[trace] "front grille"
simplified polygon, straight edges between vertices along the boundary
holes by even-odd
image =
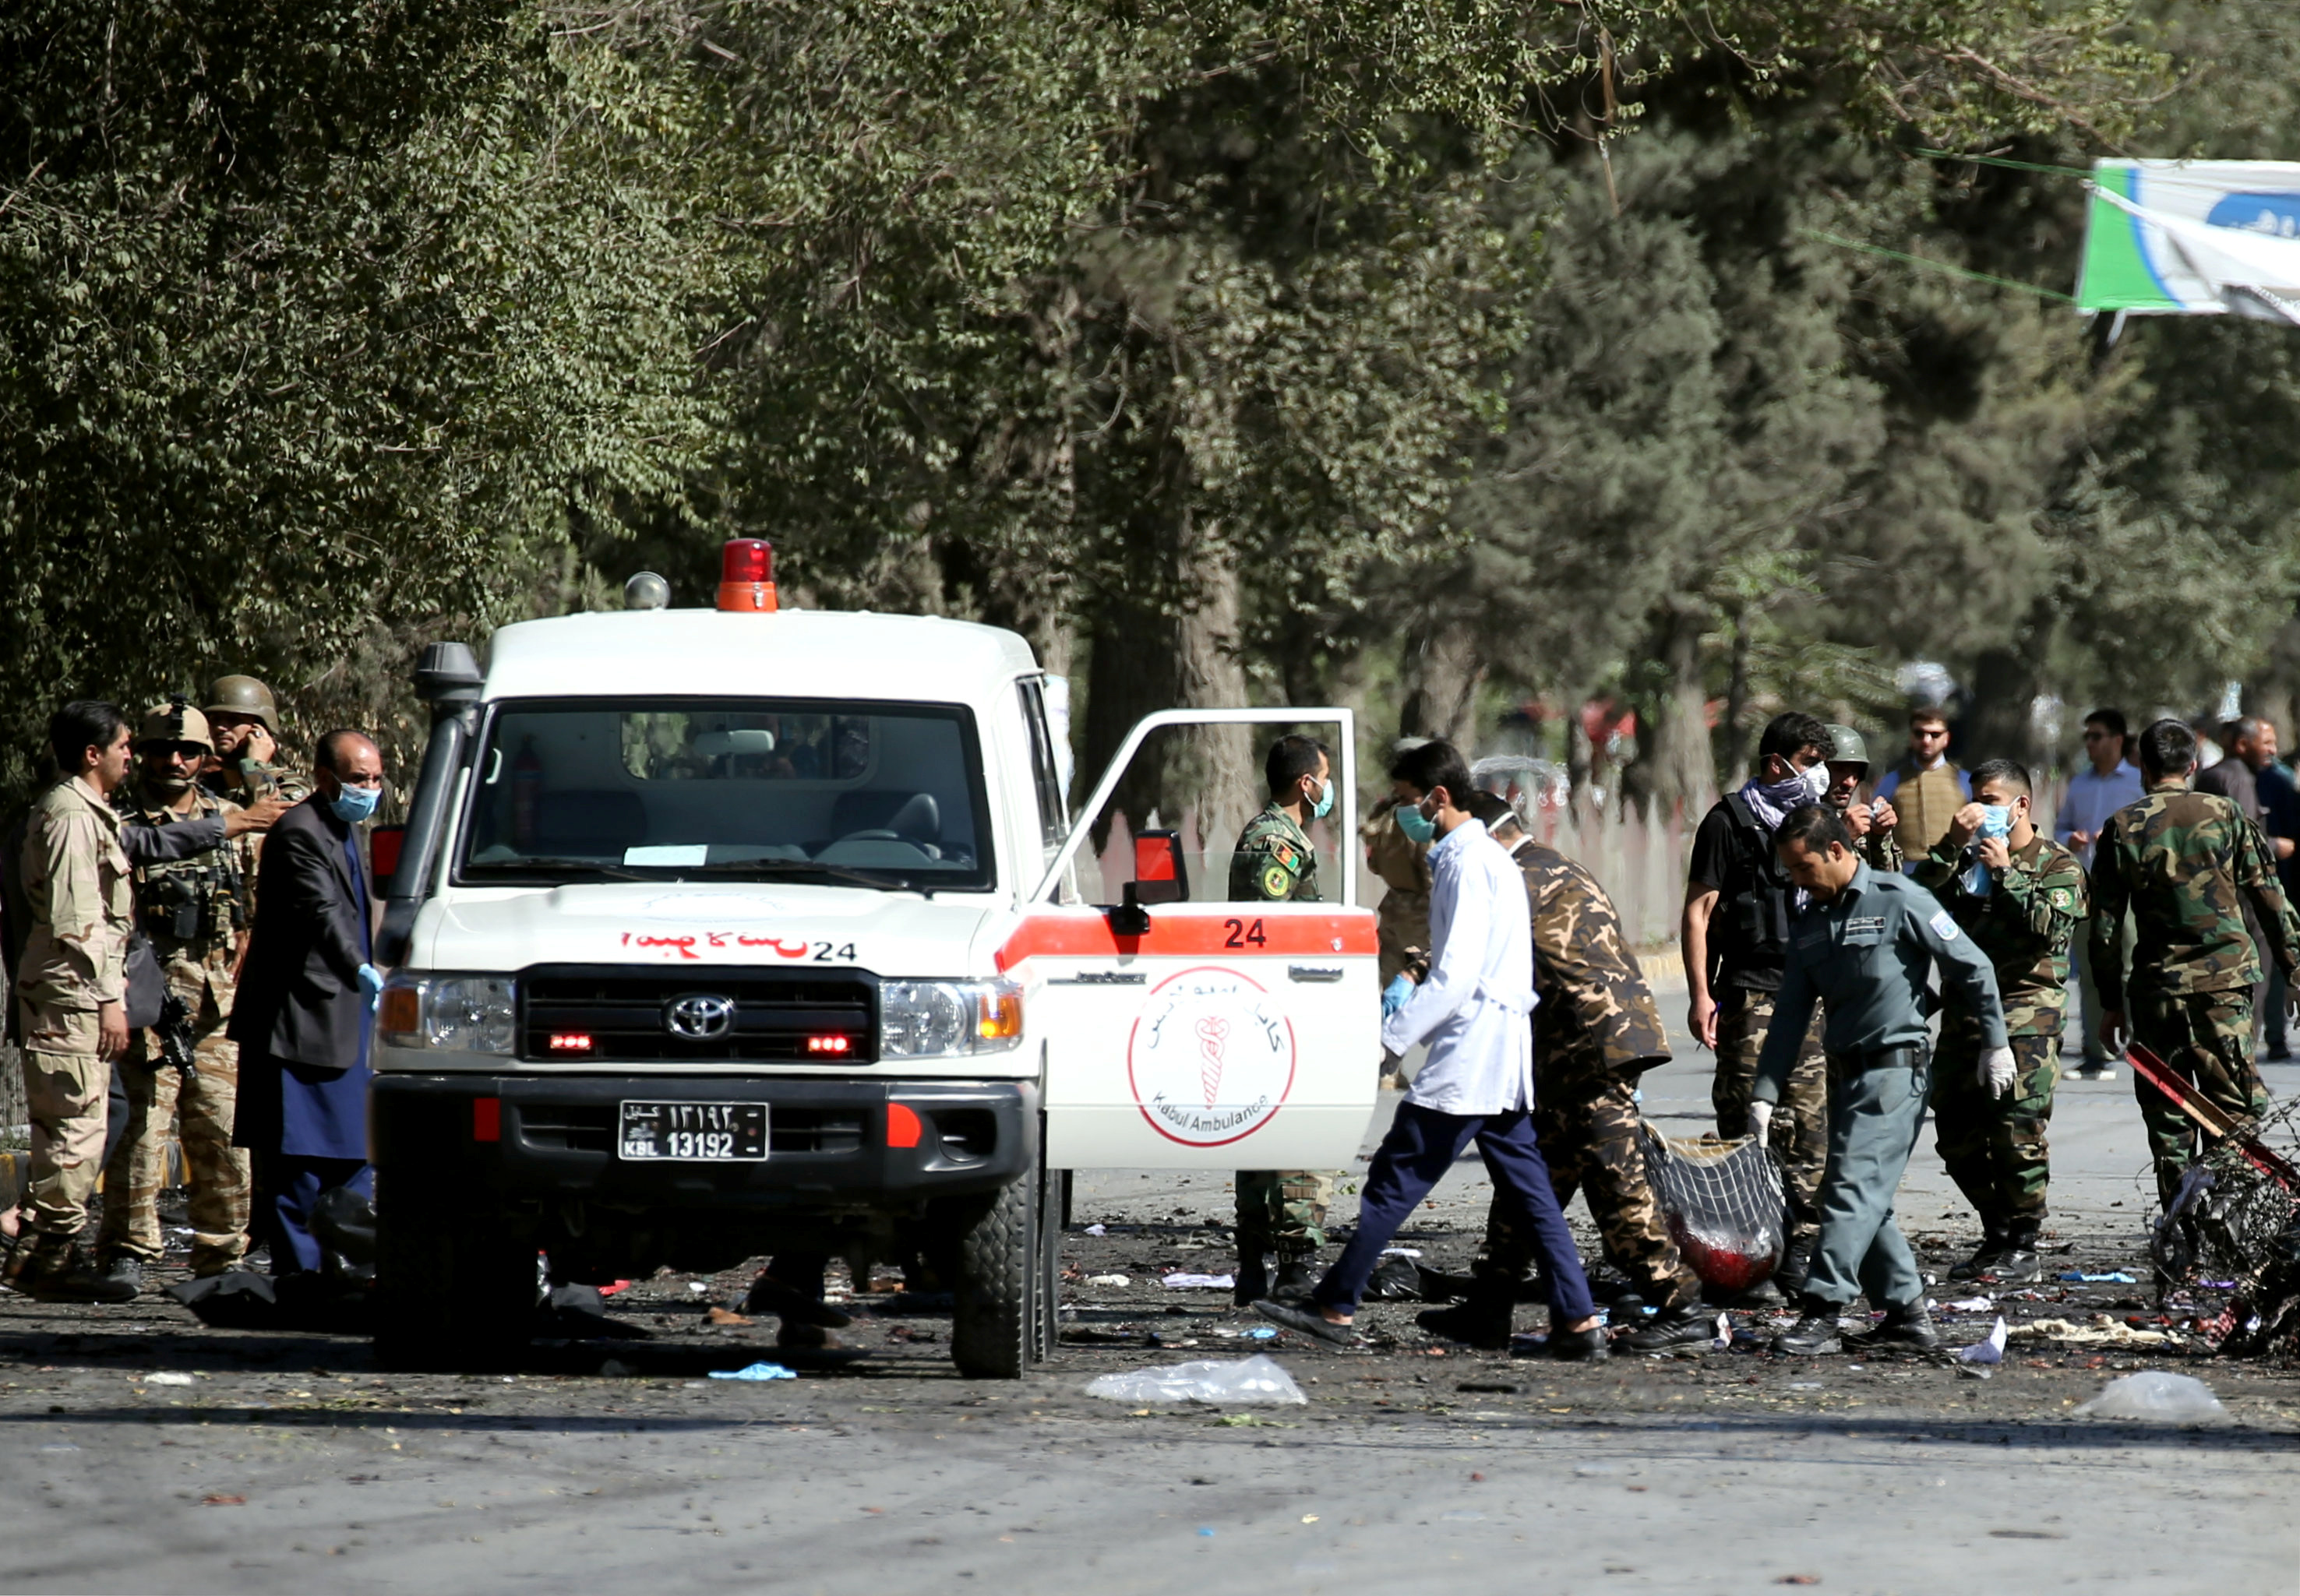
[[[706,971],[559,966],[533,968],[521,976],[521,1058],[534,1061],[583,1065],[600,1061],[688,1063],[726,1060],[812,1063],[833,1066],[874,1063],[878,1059],[876,981],[869,974],[715,968]],[[665,1008],[680,998],[699,996],[729,999],[734,1008],[724,1035],[702,1040],[677,1035],[665,1026]],[[552,1045],[553,1037],[589,1037],[590,1046],[579,1052]],[[811,1050],[810,1041],[844,1039],[845,1052]]]

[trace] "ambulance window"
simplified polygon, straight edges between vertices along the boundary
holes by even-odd
[[[1045,845],[1050,850],[1058,847],[1068,832],[1059,773],[1040,682],[1034,678],[1019,683],[1024,719],[1028,728],[1034,786]]]
[[[460,881],[532,884],[574,880],[710,877],[805,880],[895,889],[986,890],[994,881],[980,752],[973,718],[962,706],[787,700],[632,698],[577,701],[504,701],[493,707],[476,767],[457,876]]]

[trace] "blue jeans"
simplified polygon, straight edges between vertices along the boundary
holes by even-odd
[[[1512,1202],[1540,1260],[1554,1326],[1589,1318],[1596,1312],[1577,1250],[1558,1202],[1527,1110],[1521,1110],[1487,1116],[1446,1115],[1407,1101],[1402,1103],[1362,1184],[1356,1232],[1312,1295],[1319,1305],[1354,1313],[1384,1249],[1473,1136],[1497,1193]]]

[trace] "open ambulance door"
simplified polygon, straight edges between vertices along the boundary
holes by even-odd
[[[1376,1097],[1380,1058],[1376,915],[1355,904],[1358,847],[1354,719],[1346,708],[1171,711],[1145,718],[1121,745],[999,953],[1000,968],[1025,984],[1027,1025],[1046,1041],[1046,1161],[1050,1168],[1324,1168],[1347,1167],[1358,1154]],[[1337,801],[1330,815],[1312,826],[1323,902],[1228,901],[1236,832],[1262,803],[1262,760],[1271,744],[1288,730],[1315,737],[1329,749]],[[1221,822],[1229,835],[1196,839],[1106,812],[1133,761],[1159,755],[1160,732],[1219,726],[1264,727],[1252,746],[1254,808]],[[1092,852],[1098,821],[1109,826],[1101,855]]]

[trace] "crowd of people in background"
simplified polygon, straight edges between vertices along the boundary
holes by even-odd
[[[2060,1080],[2112,1078],[2129,1046],[2230,1120],[2250,1122],[2269,1107],[2254,1054],[2287,1059],[2286,1006],[2300,934],[2287,890],[2300,838],[2300,794],[2269,720],[2247,716],[2221,729],[2224,755],[2176,719],[2133,730],[2112,707],[2086,717],[2085,758],[2046,830],[2037,774],[2009,759],[1960,768],[1944,711],[1912,711],[1906,754],[1879,773],[1855,729],[1788,711],[1764,727],[1752,775],[1706,813],[1695,833],[1680,928],[1691,1037],[1716,1058],[1711,1093],[1718,1143],[1756,1137],[1778,1160],[1783,1188],[1782,1245],[1770,1280],[1722,1293],[1694,1275],[1670,1238],[1643,1158],[1635,1083],[1670,1057],[1651,991],[1603,887],[1588,871],[1531,836],[1508,802],[1474,788],[1459,753],[1444,743],[1403,742],[1362,840],[1387,892],[1380,909],[1385,1083],[1407,1093],[1363,1185],[1358,1229],[1336,1264],[1312,1279],[1332,1179],[1316,1171],[1239,1176],[1238,1300],[1315,1339],[1344,1344],[1382,1245],[1472,1137],[1496,1185],[1488,1234],[1462,1301],[1421,1316],[1425,1328],[1476,1346],[1508,1346],[1520,1280],[1537,1261],[1552,1309],[1549,1355],[1579,1359],[1705,1342],[1704,1305],[1795,1307],[1798,1318],[1774,1343],[1789,1355],[1839,1350],[1841,1315],[1863,1294],[1882,1318],[1853,1342],[1870,1351],[1937,1345],[1916,1260],[1893,1220],[1894,1197],[1928,1117],[1942,1166],[1974,1210],[1982,1235],[1951,1278],[2011,1286],[2037,1281],[2050,1189],[2049,1123]],[[1270,805],[1238,839],[1230,896],[1276,902],[1317,896],[1311,823],[1331,807],[1330,761],[1315,742],[1290,736],[1269,751]],[[2162,1201],[2170,1208],[2209,1139],[2191,1114],[2138,1073],[2134,1084]],[[1560,1216],[1577,1193],[1586,1197],[1628,1313],[1617,1342],[1595,1331],[1587,1276]],[[1429,1059],[1406,1085],[1402,1055],[1426,1043]]]

